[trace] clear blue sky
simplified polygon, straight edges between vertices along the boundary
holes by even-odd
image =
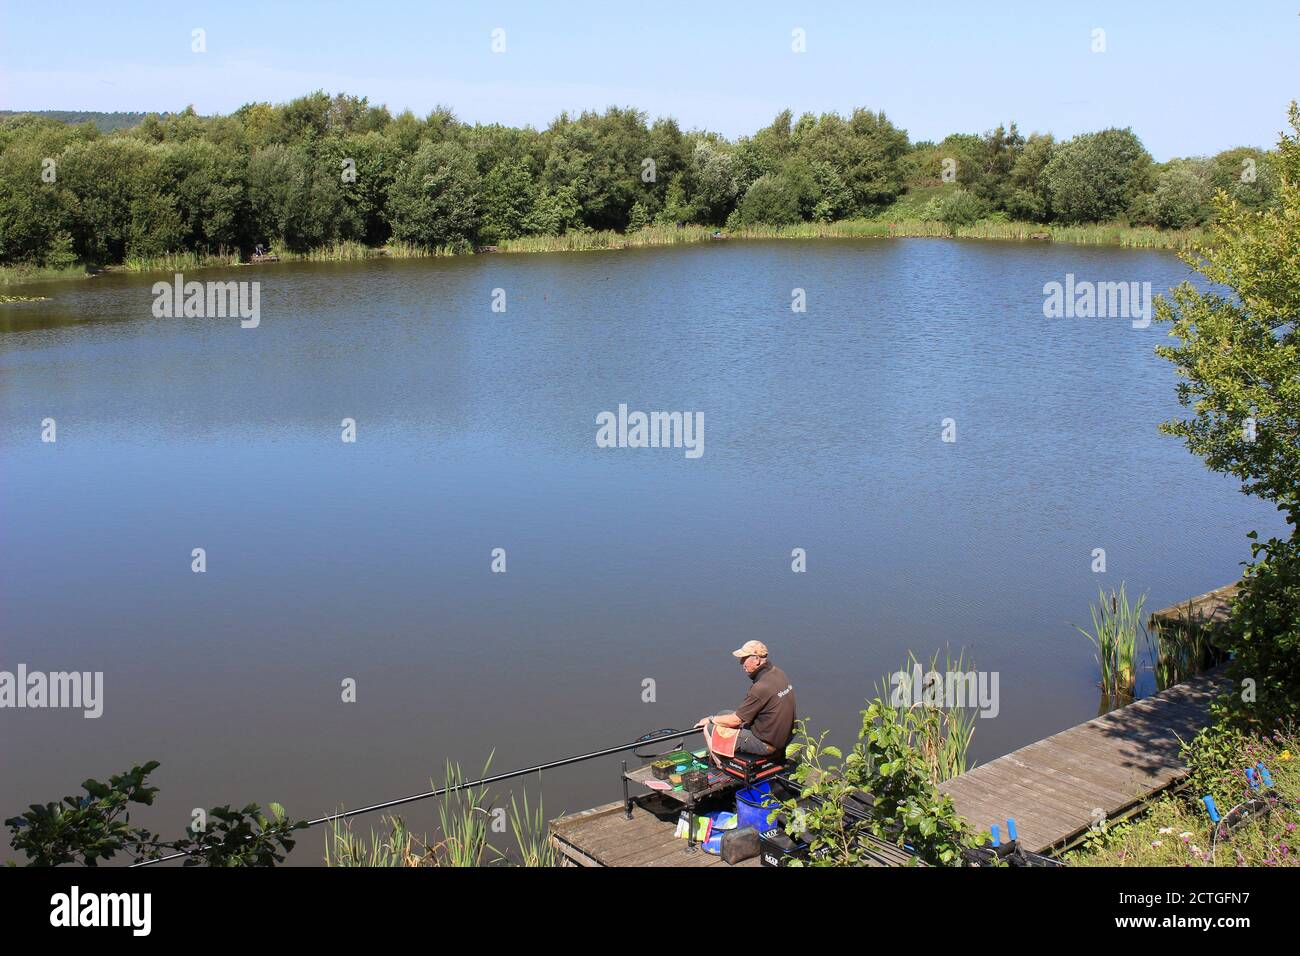
[[[796,4],[608,0],[599,3],[283,2],[0,2],[0,109],[175,110],[191,104],[202,113],[227,112],[250,100],[281,102],[317,88],[355,93],[397,111],[408,106],[421,115],[442,102],[464,120],[545,126],[558,112],[628,105],[733,137],[766,125],[779,110],[847,112],[857,105],[883,110],[915,140],[983,130],[1014,118],[1024,132],[1043,131],[1062,137],[1109,126],[1132,126],[1156,158],[1211,153],[1233,145],[1274,146],[1289,101],[1300,94],[1300,4],[1268,0],[1245,2],[944,2]],[[191,53],[191,29],[206,29],[207,53]],[[791,52],[791,30],[806,30],[807,53]],[[507,52],[491,53],[490,32],[505,29]],[[1106,30],[1106,52],[1091,52],[1093,28]]]

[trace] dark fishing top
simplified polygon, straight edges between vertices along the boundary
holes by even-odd
[[[782,753],[791,738],[796,717],[796,706],[794,689],[785,672],[768,661],[749,676],[753,683],[745,699],[735,713],[755,736]]]

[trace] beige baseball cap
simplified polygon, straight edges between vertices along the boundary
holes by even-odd
[[[755,640],[748,641],[738,649],[733,651],[733,656],[744,659],[751,656],[768,657],[768,648],[762,642]]]

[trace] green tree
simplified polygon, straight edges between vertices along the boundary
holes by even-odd
[[[1048,190],[1053,217],[1068,223],[1111,220],[1125,215],[1136,198],[1149,188],[1151,176],[1151,157],[1130,129],[1108,129],[1100,132],[1080,135],[1057,147],[1042,174]]]
[[[1292,527],[1289,536],[1260,542],[1252,532],[1253,561],[1216,642],[1232,655],[1228,666],[1235,690],[1221,701],[1221,713],[1228,721],[1268,728],[1276,719],[1300,719],[1300,321],[1300,111],[1292,101],[1289,114],[1292,135],[1282,135],[1278,155],[1278,205],[1259,208],[1246,207],[1221,189],[1215,197],[1216,218],[1208,242],[1186,260],[1220,290],[1202,292],[1186,282],[1156,302],[1156,318],[1167,323],[1177,344],[1159,347],[1157,352],[1172,363],[1180,379],[1177,395],[1191,417],[1165,422],[1161,430],[1178,437],[1211,468],[1240,478],[1243,491],[1274,502]]]
[[[1241,478],[1244,492],[1293,506],[1300,486],[1300,333],[1296,330],[1300,308],[1300,117],[1293,103],[1290,117],[1295,135],[1283,136],[1280,145],[1280,208],[1248,209],[1221,192],[1215,199],[1216,219],[1208,244],[1184,258],[1210,282],[1233,293],[1202,292],[1186,282],[1157,301],[1157,318],[1170,324],[1170,335],[1179,343],[1157,349],[1179,374],[1178,400],[1193,416],[1163,424],[1163,431],[1179,437],[1212,468]]]
[[[479,235],[484,243],[490,244],[523,236],[535,199],[535,183],[526,160],[506,160],[491,169],[482,181],[478,201],[480,217]]]
[[[734,221],[737,226],[766,225],[788,225],[804,221],[804,206],[816,201],[811,175],[805,169],[803,177],[796,171],[797,167],[789,167],[781,172],[774,174],[765,174],[750,184],[736,210]]]
[[[1247,147],[1240,147],[1223,151],[1212,158],[1209,171],[1210,186],[1214,192],[1223,190],[1234,200],[1247,207],[1258,208],[1275,203],[1277,195],[1278,171],[1277,156],[1261,150]]]
[[[478,226],[477,191],[477,171],[471,155],[461,146],[449,142],[425,144],[400,167],[390,194],[389,215],[394,237],[398,240],[428,247],[435,247],[464,244],[472,240]]]
[[[1011,218],[1040,222],[1048,220],[1051,214],[1050,200],[1043,172],[1051,160],[1056,144],[1051,134],[1032,134],[1025,142],[1011,167],[1008,177],[1008,188],[1003,201],[1003,207]]]
[[[648,213],[643,203],[638,200],[633,206],[629,216],[629,220],[627,228],[627,232],[634,232],[645,227],[649,224],[650,220]]]
[[[1206,163],[1190,160],[1175,160],[1165,165],[1156,177],[1154,190],[1138,200],[1144,214],[1142,218],[1161,228],[1182,228],[1203,223],[1209,214],[1208,204],[1212,195]]]

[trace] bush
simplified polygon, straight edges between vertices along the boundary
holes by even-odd
[[[932,865],[962,866],[961,850],[974,842],[947,795],[940,795],[931,780],[930,770],[920,753],[909,743],[909,733],[898,711],[877,697],[863,712],[859,741],[847,756],[820,738],[814,740],[805,733],[802,741],[791,746],[790,753],[801,760],[792,776],[812,805],[790,800],[783,809],[809,837],[811,866],[865,866],[869,848],[861,840],[867,834],[902,847],[906,843],[920,860]],[[850,816],[846,809],[846,798],[870,796],[873,809],[867,821]]]
[[[82,783],[85,796],[65,796],[61,801],[31,806],[24,814],[4,820],[12,832],[11,847],[27,856],[30,866],[56,866],[73,863],[93,867],[124,852],[137,862],[157,858],[169,852],[187,852],[186,866],[275,866],[294,847],[293,831],[306,827],[306,822],[289,820],[280,806],[271,803],[272,817],[266,817],[255,803],[238,810],[222,805],[207,812],[213,823],[199,832],[191,825],[183,839],[166,843],[149,830],[130,825],[130,805],[152,806],[158,788],[147,785],[147,778],[160,764],[152,761],[112,777],[107,785],[91,778]]]
[[[943,222],[955,231],[959,226],[969,225],[986,217],[990,210],[988,203],[969,191],[960,188],[945,196],[935,198],[927,205],[924,218]]]
[[[1127,213],[1133,202],[1149,186],[1151,157],[1130,129],[1109,129],[1100,132],[1081,135],[1056,147],[1042,173],[1053,216],[1066,223],[1113,220]]]

